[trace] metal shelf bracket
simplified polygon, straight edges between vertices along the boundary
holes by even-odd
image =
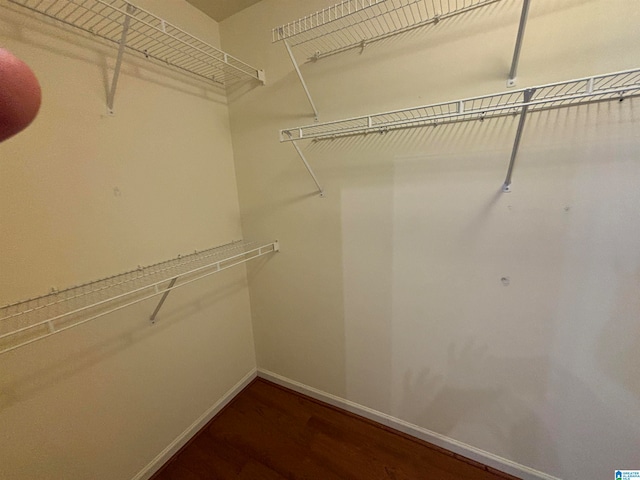
[[[110,90],[107,97],[107,111],[109,115],[114,115],[114,102],[117,85],[122,62],[122,58],[125,50],[127,37],[131,20],[131,15],[124,15],[123,28],[119,44],[116,62],[112,79]],[[132,14],[136,11],[132,4],[127,4],[126,10],[128,14]]]
[[[178,278],[179,277],[174,277],[167,288],[164,292],[156,308],[152,314],[150,318],[150,322],[153,324],[155,323],[155,319],[157,315],[164,303],[168,295],[173,288]]]
[[[502,193],[511,193],[511,179],[515,162],[519,147],[528,111],[529,104],[536,90],[535,87],[531,89],[528,89],[523,92],[524,98],[523,105],[521,109],[519,121],[513,146],[507,173],[505,180],[502,187]]]
[[[512,87],[516,85],[516,79],[520,53],[523,41],[528,15],[530,0],[523,0],[523,6],[521,14],[514,52],[508,80],[507,81],[507,87]]]
[[[298,76],[314,114],[315,121],[318,121],[319,115],[318,111],[312,98],[303,76],[298,65],[294,56],[291,48],[287,40],[284,40],[284,44],[286,48],[288,54]]]
[[[315,183],[319,191],[320,197],[324,197],[324,191],[316,176],[313,171],[296,141],[291,141],[294,147],[301,159],[305,166]]]

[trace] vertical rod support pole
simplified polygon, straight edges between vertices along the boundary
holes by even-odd
[[[519,148],[529,106],[528,104],[531,100],[532,97],[535,92],[535,89],[528,89],[524,91],[524,104],[520,116],[510,160],[506,177],[501,190],[505,193],[509,193],[511,190],[511,180],[515,162]]]
[[[323,189],[314,173],[306,159],[300,148],[294,140],[290,143],[292,143],[297,152],[304,164],[309,173],[313,179],[319,191],[321,197],[324,197],[324,193]]]
[[[290,58],[294,66],[296,72],[302,85],[307,97],[310,104],[313,110],[316,122],[318,120],[319,114],[314,103],[305,81],[300,70],[298,65],[296,61],[290,46],[286,39],[284,43]]]
[[[523,0],[523,6],[516,41],[509,77],[507,83],[507,87],[511,87],[515,86],[520,53],[523,41],[526,24],[527,22],[530,0]]]
[[[116,62],[110,90],[107,100],[108,113],[113,114],[114,101],[123,56],[126,45],[126,41],[131,18],[129,14],[125,14],[125,18],[123,24],[123,28],[118,50]],[[131,4],[127,4],[127,13],[133,13],[134,8]]]

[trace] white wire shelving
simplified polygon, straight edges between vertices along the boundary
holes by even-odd
[[[317,59],[353,48],[360,48],[369,43],[427,25],[437,23],[441,20],[498,2],[503,0],[344,0],[334,5],[272,29],[272,42],[286,41],[292,46],[299,46],[308,59]]]
[[[495,94],[414,107],[333,121],[308,125],[280,130],[280,141],[293,143],[299,154],[303,156],[296,141],[310,139],[320,140],[352,135],[368,134],[377,132],[382,133],[396,129],[432,126],[444,123],[477,120],[508,115],[520,115],[520,122],[516,136],[509,172],[504,189],[508,191],[511,173],[526,115],[530,112],[566,107],[593,102],[620,99],[640,95],[640,68],[610,73]],[[320,191],[323,191],[312,173]],[[308,162],[303,158],[308,169]]]
[[[236,241],[230,244],[201,251],[110,277],[58,291],[54,290],[50,294],[0,307],[0,354],[6,353],[149,299],[160,296],[160,300],[149,319],[153,323],[169,292],[204,278],[253,259],[279,251],[279,242]]]
[[[221,86],[234,84],[242,80],[253,79],[264,83],[265,79],[264,72],[201,40],[155,15],[125,0],[8,0],[27,9],[111,42],[119,47],[117,66],[112,83],[112,93],[108,100],[112,109],[119,68],[124,49],[137,53],[148,59],[152,59],[205,79]]]
[[[381,132],[385,132],[393,129],[435,125],[439,123],[489,118],[495,116],[521,113],[523,106],[528,105],[529,111],[563,107],[594,101],[620,98],[620,97],[640,94],[640,68],[619,72],[611,73],[494,94],[385,112],[339,120],[284,129],[280,131],[280,142],[308,139],[323,139],[341,136]],[[525,102],[525,92],[534,90],[529,102]]]
[[[319,118],[319,114],[294,54],[294,47],[300,50],[307,60],[313,61],[358,47],[363,51],[368,44],[429,25],[497,3],[504,0],[343,0],[333,5],[272,29],[272,43],[283,42],[312,109],[316,122]],[[522,0],[522,12],[517,33],[514,52],[507,82],[508,87],[515,86],[518,66],[528,15],[530,0]]]

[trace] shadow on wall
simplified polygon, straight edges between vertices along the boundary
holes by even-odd
[[[616,447],[610,444],[610,430],[617,432],[615,439],[629,446],[634,440],[633,426],[622,428],[618,425],[605,426],[592,423],[595,411],[600,420],[610,418],[614,407],[601,401],[590,386],[567,370],[555,364],[551,366],[549,357],[520,358],[501,358],[489,354],[487,347],[467,340],[462,346],[449,344],[445,373],[437,374],[426,368],[418,372],[407,370],[404,375],[403,399],[400,406],[403,416],[411,422],[452,438],[458,438],[466,425],[475,426],[481,425],[485,436],[487,428],[495,445],[500,448],[486,449],[514,461],[562,478],[574,478],[581,473],[579,465],[588,465],[593,462],[593,455],[602,455],[606,461],[603,470],[615,468],[616,457],[609,452]],[[532,409],[528,400],[532,396],[537,397],[546,407],[539,412]],[[544,379],[545,390],[531,391],[531,378]],[[573,437],[571,445],[560,445],[559,441]],[[631,388],[637,387],[637,382],[631,382]],[[627,359],[631,349],[621,361]],[[489,378],[485,372],[492,372]]]
[[[267,255],[269,256],[264,256],[253,259],[251,263],[247,265],[247,279],[249,283],[258,276],[260,275],[266,265],[273,259],[273,255]]]
[[[226,88],[226,95],[229,103],[230,103],[247,94],[253,90],[264,86],[257,80],[250,79],[243,82],[239,82],[235,84],[229,84]]]
[[[90,342],[86,347],[67,355],[52,354],[47,355],[29,356],[28,369],[22,369],[25,373],[5,383],[0,383],[0,412],[33,396],[37,393],[93,367],[118,354],[152,338],[163,332],[184,322],[195,313],[209,309],[214,306],[221,300],[246,286],[245,281],[238,281],[218,288],[208,293],[172,309],[170,305],[170,298],[153,326],[148,321],[132,321],[132,327],[98,342]],[[1,359],[8,372],[17,371],[11,367],[12,360],[21,361],[33,346],[25,346]],[[158,302],[157,298],[126,308],[124,312],[139,311],[146,320]],[[114,325],[114,321],[122,312],[117,312],[83,326],[79,326],[73,331],[79,331],[99,322],[110,327]],[[101,329],[100,333],[112,331],[107,329]],[[63,332],[58,335],[68,335],[72,332]],[[46,343],[49,339],[44,339],[42,343]],[[50,342],[56,341],[54,336]],[[41,341],[37,345],[41,347]]]
[[[601,478],[622,463],[637,460],[638,426],[636,411],[640,397],[639,356],[640,273],[634,241],[637,226],[630,205],[636,205],[637,155],[632,139],[637,99],[567,108],[533,115],[526,129],[517,170],[518,192],[506,196],[488,191],[488,175],[498,160],[482,153],[450,155],[429,154],[397,162],[395,185],[395,254],[394,354],[401,362],[394,364],[397,394],[393,416],[561,478]],[[486,278],[499,279],[503,271],[513,276],[510,289],[496,290]],[[610,267],[610,257],[624,259]],[[475,341],[458,340],[472,334]],[[567,202],[577,206],[576,217]],[[536,134],[535,144],[526,136]]]
[[[617,271],[622,284],[614,301],[613,311],[607,323],[600,334],[596,352],[596,358],[607,377],[612,379],[633,396],[640,405],[640,337],[640,295],[640,267],[636,267],[635,271],[630,271],[622,265],[617,265]]]
[[[432,373],[428,367],[416,373],[408,369],[404,376],[404,391],[400,409],[411,422],[452,438],[459,438],[465,426],[482,426],[484,437],[491,436],[494,445],[499,445],[498,454],[526,465],[538,466],[543,465],[546,472],[560,472],[561,468],[553,435],[538,414],[528,404],[527,397],[545,397],[545,390],[531,391],[538,382],[530,382],[531,378],[549,378],[550,367],[548,358],[501,358],[491,355],[487,347],[469,340],[461,346],[450,344],[448,348],[446,366],[443,374]]]

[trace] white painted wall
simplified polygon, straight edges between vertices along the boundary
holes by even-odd
[[[43,94],[42,110],[32,126],[0,147],[0,305],[46,293],[51,287],[64,288],[242,238],[226,97],[205,83],[126,55],[116,97],[114,117],[106,116],[106,91],[116,50],[33,18],[3,0],[0,9],[0,43],[29,64],[41,82]],[[147,321],[158,300],[154,299],[0,357],[0,478],[8,480],[39,479],[131,479],[256,367],[245,269],[240,266],[170,293],[154,327]],[[214,44],[220,44],[217,24],[183,0],[149,0],[136,3]]]
[[[610,477],[615,469],[640,465],[639,299],[640,178],[639,99],[532,114],[528,120],[514,174],[513,194],[500,194],[518,119],[511,118],[309,143],[303,149],[326,189],[326,199],[314,195],[314,185],[291,145],[278,143],[278,129],[313,123],[312,113],[282,44],[270,44],[270,29],[333,3],[326,1],[265,0],[220,24],[224,48],[267,69],[268,86],[231,97],[230,114],[244,232],[249,237],[280,238],[282,253],[269,262],[268,268],[250,269],[252,308],[258,366],[287,378],[377,410],[534,469],[567,480]],[[506,1],[411,34],[301,66],[323,121],[504,91],[522,2]],[[533,1],[519,71],[519,88],[640,66],[640,5],[625,0]]]

